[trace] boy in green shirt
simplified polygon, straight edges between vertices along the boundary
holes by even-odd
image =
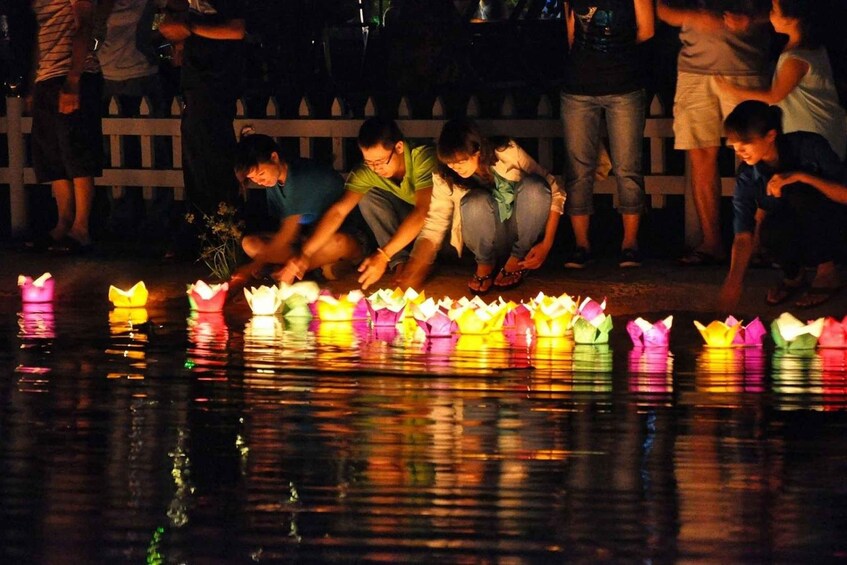
[[[432,175],[436,162],[433,146],[412,147],[405,140],[396,123],[389,119],[374,117],[364,121],[359,131],[358,144],[363,156],[363,163],[351,173],[346,183],[343,196],[325,212],[312,234],[303,244],[301,253],[289,260],[279,274],[279,280],[289,283],[305,274],[312,256],[336,232],[357,204],[366,222],[375,235],[379,248],[362,262],[358,269],[361,274],[358,280],[364,290],[378,281],[390,266],[398,277],[409,256],[408,246],[413,242],[421,230],[428,211],[432,188]]]

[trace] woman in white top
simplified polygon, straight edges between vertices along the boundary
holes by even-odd
[[[475,256],[477,267],[468,284],[469,290],[475,294],[484,294],[494,287],[503,290],[517,286],[522,282],[526,271],[542,265],[552,247],[566,197],[557,179],[542,167],[510,138],[499,142],[482,136],[476,124],[470,119],[455,119],[445,124],[439,137],[437,148],[439,168],[433,175],[433,190],[428,214],[421,232],[416,240],[411,259],[398,283],[404,286],[419,287],[427,275],[446,234],[450,230],[450,242],[460,255],[466,245]]]
[[[770,88],[759,90],[739,87],[722,77],[718,81],[719,86],[740,100],[757,100],[780,106],[783,112],[783,132],[788,133],[795,131],[807,131],[820,134],[827,140],[840,159],[844,160],[847,149],[847,121],[844,109],[840,106],[834,83],[831,65],[825,48],[819,45],[815,36],[812,19],[816,0],[773,0],[770,21],[777,32],[788,36],[788,40],[779,58]]]

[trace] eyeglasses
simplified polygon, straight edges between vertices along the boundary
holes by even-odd
[[[382,160],[371,161],[365,160],[363,161],[366,166],[371,169],[381,168],[385,167],[389,164],[393,157],[396,151],[393,148],[391,152],[386,159]]]

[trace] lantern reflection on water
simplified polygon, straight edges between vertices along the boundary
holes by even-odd
[[[52,303],[24,303],[19,318],[19,337],[29,339],[52,339],[56,337],[55,332],[55,317]]]

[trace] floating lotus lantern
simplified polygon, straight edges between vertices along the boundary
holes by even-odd
[[[777,347],[789,351],[814,349],[823,330],[824,324],[824,317],[805,324],[786,311],[771,323],[771,335]]]
[[[757,317],[745,326],[738,320],[730,315],[726,320],[727,326],[740,326],[733,340],[733,345],[752,346],[761,346],[763,337],[767,331],[760,319]]]
[[[556,297],[549,297],[541,293],[534,299],[535,308],[532,313],[537,337],[563,337],[570,327],[576,308],[576,303],[566,294]]]
[[[219,312],[223,309],[229,287],[228,283],[210,285],[199,279],[196,283],[187,286],[187,293],[191,310],[201,312]]]
[[[457,324],[460,334],[486,334],[501,329],[505,315],[505,303],[501,301],[488,304],[477,295],[473,299],[469,300],[464,297],[455,303],[453,308],[447,313]]]
[[[286,319],[297,318],[311,319],[315,313],[313,306],[318,299],[321,293],[319,286],[313,281],[301,281],[290,285],[283,283],[280,286],[280,297],[283,302],[282,307],[282,314]]]
[[[841,322],[832,317],[827,317],[824,322],[822,331],[818,341],[818,345],[823,348],[843,348],[847,347],[847,316]]]
[[[586,298],[581,304],[572,322],[574,339],[575,343],[592,345],[609,343],[609,333],[612,328],[612,321],[611,316],[606,315],[604,311],[606,306],[605,299],[602,303],[598,303],[590,298]]]
[[[379,289],[367,298],[367,306],[373,327],[394,327],[401,319],[407,303],[406,295],[398,289],[393,290],[383,289]]]
[[[362,292],[355,290],[337,297],[330,295],[323,295],[319,296],[316,305],[318,318],[322,321],[332,322],[345,321],[351,321],[355,319],[363,318],[367,316],[367,303]]]
[[[55,281],[49,272],[46,272],[34,280],[30,276],[19,275],[18,280],[18,285],[21,289],[22,299],[23,303],[39,303],[52,302],[54,295],[54,291]]]
[[[109,299],[115,307],[126,308],[139,308],[145,306],[149,295],[148,291],[143,281],[139,281],[128,290],[123,290],[114,286],[110,286],[108,296]]]
[[[506,328],[513,330],[516,335],[525,335],[528,330],[534,335],[535,329],[535,324],[532,319],[533,311],[532,306],[528,305],[524,303],[516,304],[512,302],[508,302],[506,306],[506,312],[503,325]]]
[[[626,329],[633,343],[636,347],[657,348],[667,348],[669,344],[669,336],[673,321],[673,316],[669,316],[664,319],[652,324],[640,317],[628,322]]]
[[[249,289],[245,288],[244,293],[246,300],[251,309],[252,313],[257,316],[273,316],[278,312],[282,305],[282,299],[280,287],[274,285],[272,286],[263,285],[257,288],[253,287]]]
[[[724,348],[732,346],[736,335],[741,328],[741,324],[729,325],[718,320],[713,321],[707,326],[703,326],[700,322],[695,320],[694,324],[704,339],[707,347]]]
[[[458,329],[457,323],[449,317],[448,310],[444,308],[442,304],[437,304],[433,299],[429,298],[420,304],[412,306],[412,314],[414,319],[427,338],[442,337],[451,337]]]

